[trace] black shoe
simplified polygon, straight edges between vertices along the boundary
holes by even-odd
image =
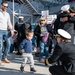
[[[37,71],[33,68],[30,68],[30,71],[35,72]]]
[[[20,69],[23,73],[24,70],[24,67],[21,66]]]
[[[16,53],[16,55],[22,55],[22,53]]]

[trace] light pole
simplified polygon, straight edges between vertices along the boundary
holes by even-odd
[[[14,0],[13,1],[13,30],[14,28],[14,14],[15,16],[14,9]]]

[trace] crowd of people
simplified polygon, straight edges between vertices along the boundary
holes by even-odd
[[[30,64],[30,71],[36,72],[36,70],[34,64],[34,59],[32,53],[33,52],[38,52],[35,48],[35,47],[38,48],[39,46],[39,55],[38,53],[39,58],[39,62],[45,63],[46,66],[55,62],[58,62],[55,65],[51,66],[50,66],[49,70],[52,75],[75,75],[75,44],[75,7],[71,7],[68,4],[61,7],[60,11],[57,15],[57,18],[54,23],[54,27],[53,30],[50,24],[47,24],[47,17],[42,15],[37,26],[34,27],[34,31],[32,31],[31,26],[29,23],[25,23],[24,21],[24,17],[20,16],[19,18],[19,22],[16,22],[15,26],[15,30],[14,30],[10,20],[10,16],[6,11],[6,10],[8,7],[8,3],[7,1],[3,1],[1,4],[0,15],[0,63],[1,65],[3,60],[4,61],[7,63],[10,63],[10,60],[7,59],[8,53],[8,52],[13,53],[14,50],[16,50],[18,55],[19,54],[22,55],[23,61],[21,64],[20,70],[23,71],[28,59],[29,59],[31,63]],[[36,38],[35,38],[37,46],[33,45],[32,40],[33,36],[36,36]],[[52,50],[52,44],[54,44],[54,48]],[[3,54],[2,56],[2,52],[3,50]],[[52,40],[55,39],[55,41]],[[43,57],[44,56],[46,57]]]
[[[70,8],[70,5],[65,5],[61,7],[61,11],[60,11],[56,20],[55,19],[54,28],[54,34],[57,34],[55,35],[56,39],[57,43],[56,43],[53,54],[52,53],[51,57],[47,58],[45,61],[45,65],[51,64],[55,62],[57,62],[57,65],[51,66],[49,69],[50,73],[53,75],[75,75],[75,61],[74,63],[75,59],[75,55],[74,57],[75,53],[75,49],[74,51],[75,45],[75,40],[74,42],[75,38],[74,40],[75,34],[75,28],[74,30],[75,24],[75,7]]]

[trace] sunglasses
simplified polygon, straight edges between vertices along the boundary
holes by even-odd
[[[8,8],[8,6],[5,6],[3,5],[4,8]]]

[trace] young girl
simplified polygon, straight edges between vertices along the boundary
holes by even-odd
[[[49,33],[49,28],[47,24],[47,20],[46,17],[41,17],[40,20],[40,24],[36,27],[34,32],[37,37],[38,40],[40,45],[39,44],[40,48],[40,53],[39,58],[40,56],[40,62],[44,61],[43,60],[43,56],[44,52],[46,57],[47,58],[49,54],[49,35],[48,37]],[[45,41],[45,39],[46,39],[46,40]]]

